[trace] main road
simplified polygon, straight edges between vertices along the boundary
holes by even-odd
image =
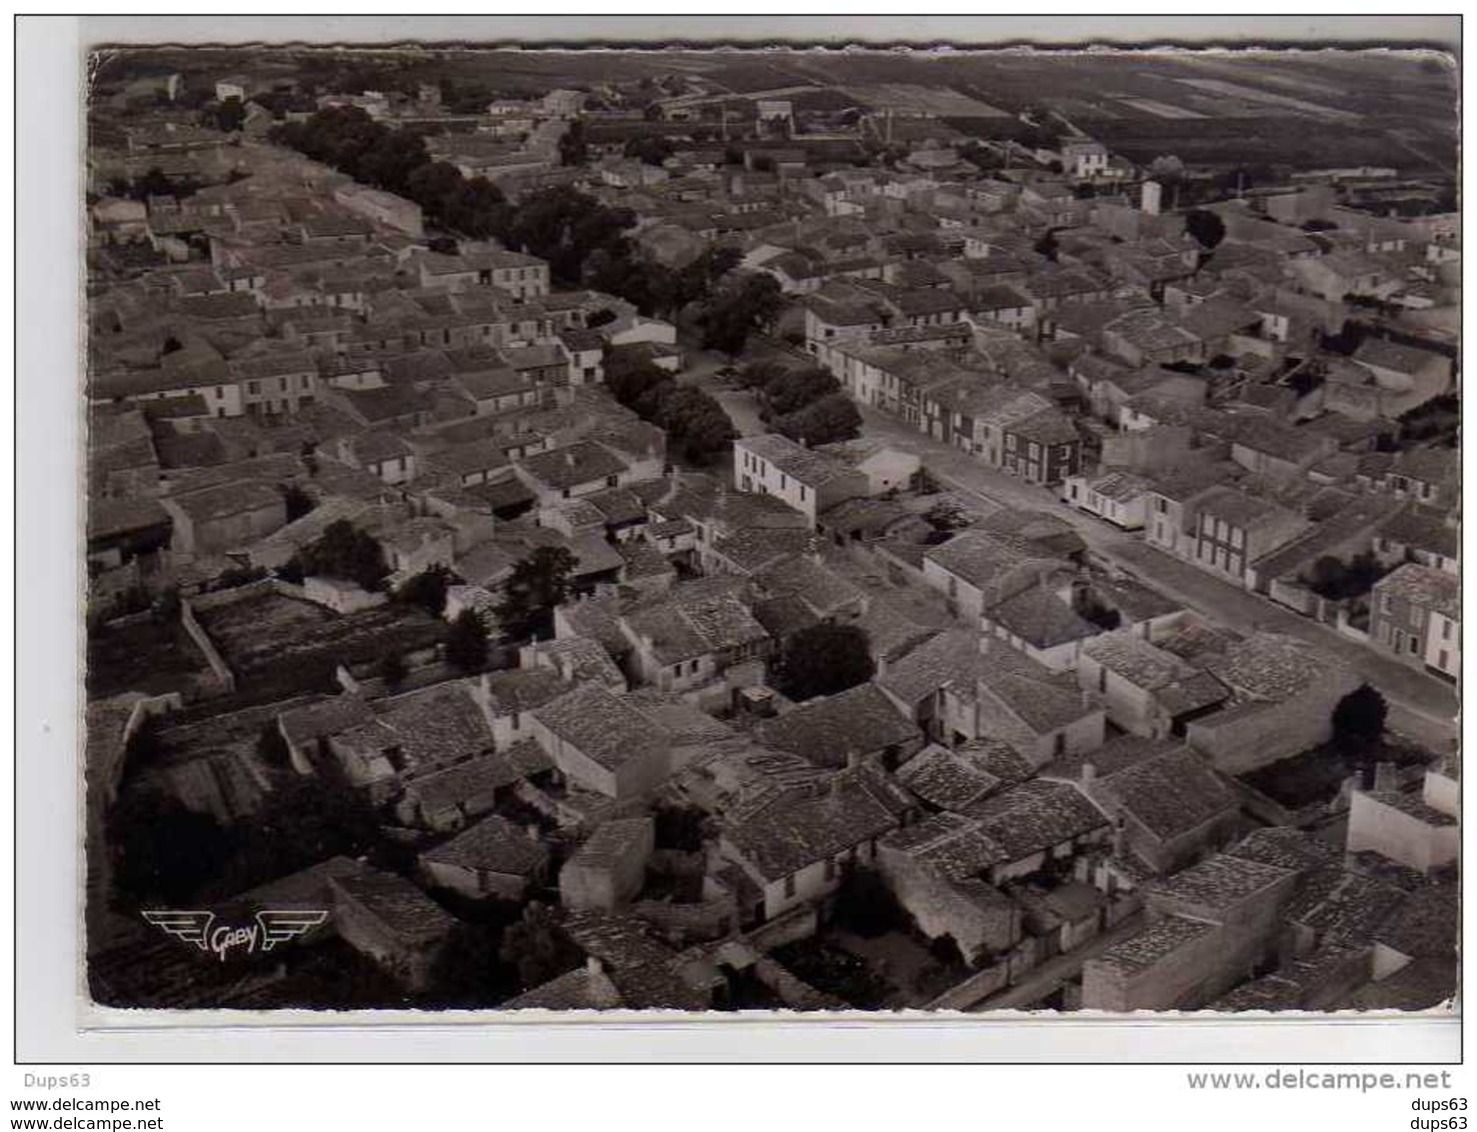
[[[907,424],[870,407],[860,404],[865,434],[882,438],[920,456],[936,479],[951,489],[980,498],[983,502],[1048,512],[1070,523],[1095,555],[1214,620],[1239,631],[1257,629],[1284,634],[1307,642],[1341,659],[1383,694],[1390,706],[1390,728],[1441,751],[1452,747],[1456,739],[1457,700],[1453,689],[1442,681],[1382,655],[1320,623],[1300,615],[1259,595],[1209,574],[1100,519],[1068,505],[1048,489],[1030,484],[985,465],[960,449],[920,433]]]

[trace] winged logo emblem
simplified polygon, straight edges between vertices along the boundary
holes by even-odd
[[[271,951],[277,944],[288,942],[297,937],[305,934],[326,921],[328,915],[326,911],[263,910],[257,912],[256,918],[261,929],[261,951]]]
[[[242,925],[219,921],[215,913],[203,910],[150,910],[142,913],[145,920],[206,953],[213,953],[223,962],[230,953],[270,952],[279,945],[304,935],[325,922],[329,914],[326,910],[300,909],[258,910],[254,923]]]
[[[202,951],[209,951],[210,928],[216,918],[215,913],[208,911],[189,911],[163,910],[142,912],[144,919],[186,942],[196,945]]]

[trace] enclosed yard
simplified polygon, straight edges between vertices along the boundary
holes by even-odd
[[[1338,792],[1343,781],[1360,769],[1351,751],[1330,741],[1295,756],[1265,766],[1241,776],[1241,780],[1260,793],[1291,810],[1332,799]],[[1387,741],[1379,744],[1372,755],[1373,762],[1391,762],[1403,767],[1429,762],[1432,756],[1421,748]]]
[[[237,678],[239,694],[252,700],[333,689],[336,666],[352,667],[373,663],[390,654],[402,656],[437,645],[445,638],[446,624],[413,606],[392,603],[342,616],[310,602],[274,593],[259,593],[229,604],[199,611],[196,616]]]
[[[161,623],[147,618],[122,626],[99,626],[88,633],[86,682],[89,698],[105,698],[129,691],[157,694],[184,689],[197,677],[208,677],[210,673],[204,657],[176,619]]]

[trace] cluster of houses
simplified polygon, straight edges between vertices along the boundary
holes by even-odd
[[[348,792],[373,810],[398,863],[338,855],[239,895],[237,902],[331,911],[270,973],[227,992],[232,1004],[262,1003],[314,947],[348,947],[410,994],[430,990],[467,902],[547,906],[582,963],[505,1001],[507,1008],[717,1008],[753,1000],[805,1010],[847,1004],[801,979],[772,953],[827,933],[838,898],[858,871],[873,873],[906,916],[914,944],[948,950],[967,971],[956,987],[899,1005],[970,1006],[1001,996],[1101,1009],[1338,1007],[1447,991],[1454,966],[1456,764],[1380,769],[1372,786],[1343,783],[1344,843],[1262,820],[1242,776],[1328,740],[1334,706],[1360,683],[1346,665],[1290,637],[1222,628],[1155,590],[1090,563],[1072,526],[1046,512],[1008,508],[935,529],[914,454],[867,440],[808,448],[774,433],[741,437],[721,474],[675,468],[663,435],[603,389],[605,366],[631,350],[682,365],[675,327],[602,292],[553,290],[547,263],[488,244],[432,252],[417,208],[250,137],[199,140],[245,171],[183,196],[96,205],[89,313],[89,610],[102,637],[161,617],[137,595],[177,594],[180,639],[200,671],[101,696],[89,706],[90,821],[98,825],[139,776],[224,824],[261,820],[284,779]],[[763,103],[741,168],[681,140],[664,166],[603,153],[601,126],[654,124],[584,113],[581,91],[488,107],[499,129],[445,136],[446,154],[480,174],[580,123],[593,159],[565,173],[638,214],[637,243],[672,263],[724,240],[791,294],[790,333],[854,398],[1127,529],[1196,566],[1322,617],[1306,580],[1313,561],[1370,550],[1384,567],[1360,625],[1344,611],[1340,627],[1407,661],[1456,676],[1459,665],[1454,453],[1379,446],[1390,417],[1451,393],[1453,368],[1444,353],[1372,337],[1345,358],[1316,346],[1351,295],[1401,296],[1427,269],[1436,240],[1306,199],[1217,206],[1227,236],[1208,256],[1148,181],[1136,205],[1115,190],[1124,166],[1086,138],[1043,165],[980,178],[945,144],[926,144],[895,169],[856,165],[804,137],[788,104]],[[874,675],[840,693],[792,702],[775,667],[800,634],[823,624],[861,629]],[[569,551],[571,588],[541,639],[506,639],[500,598],[521,562],[546,547]],[[287,569],[344,522],[379,545],[389,573],[382,589]],[[157,946],[115,909],[92,934],[94,990],[127,999],[138,948]],[[470,610],[495,642],[484,672],[450,663],[444,630]],[[410,612],[394,593],[434,568],[451,575],[441,619]],[[415,100],[344,96],[380,118],[437,116],[430,89]],[[155,160],[171,139],[194,155],[195,133],[160,128],[127,134]],[[121,753],[148,720],[160,765],[131,768]],[[133,270],[109,253],[140,244],[164,262]],[[1337,224],[1314,235],[1284,223],[1279,208]],[[109,865],[94,858],[89,891],[106,905]],[[251,102],[250,81],[231,78],[216,93]]]

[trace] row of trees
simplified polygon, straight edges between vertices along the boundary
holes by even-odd
[[[678,385],[672,374],[650,363],[636,362],[609,367],[605,383],[617,401],[667,432],[669,444],[685,459],[697,465],[707,465],[722,457],[729,449],[737,434],[728,415],[712,396],[697,387]]]
[[[735,266],[739,254],[731,249],[713,249],[685,268],[671,268],[644,255],[627,234],[637,221],[631,210],[610,207],[571,187],[563,186],[513,202],[485,176],[467,178],[452,163],[431,160],[422,133],[413,128],[387,128],[358,107],[330,107],[301,122],[287,122],[272,128],[271,139],[339,170],[361,182],[403,196],[419,204],[430,223],[472,240],[495,239],[505,246],[548,261],[554,283],[569,288],[589,287],[615,294],[634,304],[643,314],[672,316],[689,303],[705,298],[717,279]],[[565,164],[582,163],[586,153],[582,129],[575,128],[560,145]],[[665,151],[649,138],[637,150],[644,161],[658,159]],[[719,305],[720,316],[727,316],[726,306]]]
[[[739,370],[739,382],[756,392],[761,404],[760,417],[779,433],[809,446],[856,438],[863,423],[856,405],[842,390],[839,383],[831,373],[817,366],[794,369],[776,361],[757,361]]]

